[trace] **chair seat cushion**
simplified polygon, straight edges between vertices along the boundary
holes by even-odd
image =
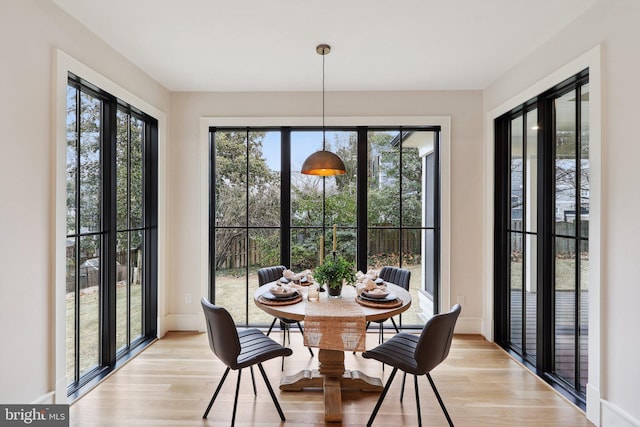
[[[390,339],[386,341],[382,344],[371,350],[366,351],[361,355],[365,358],[378,360],[383,363],[400,369],[411,374],[421,375],[427,372],[419,372],[415,356],[415,352],[420,336],[402,332],[395,335]]]
[[[241,349],[240,353],[238,357],[236,366],[230,367],[233,369],[239,369],[277,357],[284,356],[288,356],[292,354],[291,348],[284,347],[266,335],[256,328],[242,330],[238,330],[238,335],[240,343]]]

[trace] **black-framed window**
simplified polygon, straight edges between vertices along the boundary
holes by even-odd
[[[589,215],[589,96],[588,69],[496,119],[496,182],[495,291],[496,342],[519,357],[546,380],[584,409],[588,367],[588,272],[589,256],[588,237]]]
[[[210,296],[216,303],[228,307],[237,324],[262,325],[271,319],[253,304],[257,268],[282,264],[296,271],[313,268],[320,260],[320,237],[324,238],[324,256],[330,256],[333,249],[333,227],[336,227],[336,247],[339,254],[356,262],[357,268],[363,271],[385,265],[401,266],[412,270],[412,291],[417,302],[419,292],[436,301],[439,282],[440,231],[439,224],[439,127],[360,127],[326,128],[327,149],[336,152],[345,162],[347,174],[325,178],[300,174],[300,169],[305,157],[322,148],[322,129],[307,127],[234,128],[210,128]],[[416,302],[412,319],[408,324],[416,325],[419,306]]]
[[[157,298],[157,121],[78,77],[70,73],[67,88],[67,189],[66,302],[67,336],[66,367],[69,395],[77,396],[82,387],[100,378],[156,336]]]

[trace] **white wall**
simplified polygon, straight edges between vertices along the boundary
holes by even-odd
[[[274,124],[274,118],[313,118],[310,124],[321,125],[321,93],[173,93],[172,101],[170,168],[171,180],[169,209],[171,252],[169,257],[172,261],[169,281],[174,284],[168,296],[169,311],[173,317],[169,323],[178,328],[202,328],[199,304],[184,304],[184,294],[203,295],[206,291],[206,245],[201,244],[208,233],[200,215],[207,203],[205,184],[200,179],[207,166],[202,145],[207,129],[200,126],[201,118],[212,118],[208,121],[214,124],[216,119],[247,117],[246,123],[266,117]],[[383,92],[367,93],[327,92],[326,97],[327,125],[343,117],[416,116],[451,116],[451,170],[450,195],[451,249],[451,299],[442,303],[446,308],[461,295],[466,297],[459,329],[468,332],[479,333],[482,314],[481,258],[482,242],[481,180],[482,164],[478,161],[482,156],[482,99],[480,91],[448,91],[444,92]]]
[[[601,74],[595,64],[597,84],[601,84],[602,101],[597,119],[601,121],[601,128],[591,132],[599,143],[600,157],[591,159],[600,163],[598,190],[600,227],[592,236],[599,240],[599,265],[592,259],[590,283],[599,283],[597,299],[590,302],[596,305],[590,320],[599,335],[600,348],[593,348],[590,335],[590,397],[597,394],[598,400],[589,399],[587,411],[591,420],[604,426],[615,425],[625,426],[640,425],[640,407],[637,402],[640,391],[640,364],[637,357],[640,352],[640,333],[637,327],[640,322],[638,303],[640,299],[640,255],[638,214],[640,207],[637,185],[640,181],[640,169],[637,165],[640,154],[637,132],[638,101],[640,97],[640,51],[637,44],[640,39],[640,3],[635,0],[601,0],[595,7],[499,79],[484,92],[484,111],[488,114],[559,70],[595,47],[601,44],[602,65]],[[487,147],[493,143],[488,139]]]
[[[56,383],[61,381],[60,376],[56,379],[55,366],[60,363],[60,356],[56,362],[54,338],[56,331],[54,279],[55,273],[55,166],[56,145],[53,118],[54,69],[55,47],[60,49],[105,76],[127,91],[142,98],[159,109],[168,112],[170,103],[169,93],[48,1],[26,0],[0,0],[0,54],[2,58],[0,69],[0,128],[2,132],[0,143],[0,333],[2,344],[0,355],[0,403],[29,403],[52,401]]]

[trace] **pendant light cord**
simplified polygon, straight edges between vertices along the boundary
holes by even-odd
[[[323,138],[322,136],[323,142],[322,149],[324,150],[326,149],[325,126],[325,60],[326,52],[323,51],[322,56],[322,124]]]

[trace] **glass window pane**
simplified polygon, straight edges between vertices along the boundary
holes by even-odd
[[[295,131],[291,133],[291,226],[321,226],[323,221],[322,201],[323,195],[323,178],[319,176],[307,175],[301,173],[302,164],[306,158],[314,152],[322,149],[322,132],[313,131]]]
[[[130,227],[135,228],[139,228],[144,226],[143,208],[144,183],[143,176],[144,167],[143,154],[143,144],[144,122],[135,117],[131,117],[130,159],[129,171],[130,179]]]
[[[356,136],[356,132],[343,132],[333,131],[326,134],[327,144],[327,148],[338,155],[345,162],[346,173],[342,175],[327,177],[325,179],[325,222],[326,226],[331,226],[336,223],[339,226],[355,226],[357,213],[356,202],[357,152]]]
[[[270,266],[280,265],[280,237],[279,230],[271,229],[249,229],[249,253],[250,263],[248,281],[249,286],[247,294],[248,320],[249,324],[260,324],[268,326],[273,318],[273,317],[256,306],[253,300],[254,292],[259,284],[257,272],[259,268]],[[242,303],[244,308],[245,300],[238,298],[235,303],[237,304]]]
[[[400,229],[372,228],[368,230],[368,264],[369,268],[378,269],[386,265],[392,266],[396,266],[400,265],[399,255],[400,253]]]
[[[313,270],[320,262],[320,237],[322,232],[320,228],[296,228],[291,230],[291,256],[290,254],[291,264],[290,269],[297,272],[307,269]],[[328,257],[332,249],[329,230],[325,236],[324,253],[324,257]]]
[[[423,207],[425,218],[424,227],[436,227],[436,222],[437,214],[439,211],[439,205],[437,197],[437,164],[436,151],[426,154],[424,161],[424,174],[425,178],[423,192],[424,190],[424,196]]]
[[[125,230],[129,228],[129,156],[129,116],[123,110],[117,110],[117,117],[116,154],[116,225],[118,230]]]
[[[423,166],[424,160],[420,153],[425,150],[424,145],[430,142],[433,148],[433,132],[404,132],[402,143],[402,185],[401,203],[402,211],[402,225],[408,227],[418,227],[423,226],[423,215],[424,211],[423,206]]]
[[[76,243],[79,238],[67,238],[66,253],[66,337],[66,371],[67,381],[71,382],[75,381],[75,358],[76,350],[75,346],[76,334],[75,322],[76,314],[76,288],[77,284],[76,269]]]
[[[510,184],[511,190],[511,197],[510,216],[513,229],[523,230],[521,225],[523,218],[524,191],[523,160],[523,132],[522,134],[523,119],[521,115],[511,121],[511,158],[510,162],[511,166],[511,180]]]
[[[337,227],[336,240],[336,251],[338,255],[342,256],[347,260],[355,262],[357,245],[356,232],[356,228],[354,227],[349,228],[341,227]],[[331,246],[327,247],[328,255],[332,251],[332,247]],[[327,237],[327,241],[332,243],[332,235]]]
[[[412,304],[410,308],[401,315],[402,325],[415,325],[423,323],[419,316],[423,312],[419,302],[419,295],[423,281],[423,259],[421,251],[422,247],[422,230],[418,229],[403,229],[402,234],[403,247],[402,256],[402,268],[409,270],[411,273],[409,288],[412,300]]]
[[[135,341],[135,339],[143,335],[143,303],[142,292],[144,276],[144,230],[130,231],[130,243],[129,252],[130,266],[128,270],[130,279],[129,283],[130,303],[130,322],[129,329],[131,342]]]
[[[130,247],[129,236],[129,232],[117,232],[116,275],[116,348],[119,349],[128,345],[128,339],[127,335],[128,327],[128,312],[129,302],[128,293],[129,281],[128,266],[130,261],[128,248]]]
[[[588,379],[588,344],[589,298],[589,262],[588,241],[580,241],[581,252],[580,263],[580,312],[579,317],[580,321],[579,334],[580,346],[579,350],[580,354],[580,390],[585,393]]]
[[[526,227],[526,231],[531,232],[537,232],[537,226],[538,192],[538,122],[538,110],[534,109],[526,113],[527,136],[526,137],[526,161],[525,165],[526,177],[525,186],[526,190],[526,194],[524,194],[526,210],[525,221]]]
[[[238,323],[245,323],[246,308],[244,303],[238,305],[237,301],[246,301],[247,295],[247,279],[246,275],[247,257],[247,248],[246,229],[238,230],[239,229],[218,228],[215,233],[216,256],[215,261],[215,304],[220,305],[227,308],[234,320]]]
[[[556,234],[572,233],[569,235],[575,235],[575,227],[567,227],[567,224],[575,224],[576,210],[576,186],[577,182],[576,167],[576,92],[572,91],[560,97],[555,100],[555,124],[556,128],[555,151],[555,194],[556,224]]]
[[[523,246],[523,233],[509,233],[511,245],[510,265],[510,340],[513,345],[522,350],[523,340],[523,287]]]
[[[566,380],[572,385],[575,381],[575,366],[576,344],[575,334],[576,328],[575,316],[576,312],[576,265],[575,240],[566,238],[555,238],[555,245],[556,250],[555,261],[555,368],[555,373]]]
[[[369,226],[400,226],[400,183],[399,174],[400,170],[399,139],[399,131],[393,131],[385,132],[373,131],[368,133],[368,145],[369,161],[367,207],[368,213],[367,217]]]
[[[215,218],[217,226],[246,226],[247,222],[247,140],[245,132],[219,132],[214,133],[215,157]]]
[[[99,299],[101,280],[101,267],[99,239],[95,236],[80,237],[80,272],[79,283],[80,291],[79,322],[80,346],[78,350],[80,358],[80,375],[98,365],[99,361],[99,323]]]
[[[100,221],[101,203],[100,199],[101,183],[100,149],[101,137],[101,101],[82,92],[80,108],[81,112],[80,135],[80,213],[80,232],[92,232],[100,230]]]
[[[280,226],[280,185],[281,167],[280,132],[249,132],[249,226]]]
[[[580,181],[580,205],[581,219],[580,236],[588,238],[589,234],[589,230],[588,226],[589,222],[590,196],[590,171],[589,148],[590,135],[589,132],[589,85],[587,84],[581,88],[581,114],[580,145],[581,172]]]
[[[77,230],[77,222],[76,190],[77,171],[78,147],[78,138],[76,112],[77,114],[77,89],[67,85],[67,148],[66,152],[67,202],[67,234],[74,234]]]
[[[249,229],[250,242],[249,248],[250,266],[260,268],[266,266],[271,266],[280,265],[280,229]]]
[[[537,328],[537,296],[538,292],[537,285],[537,266],[538,262],[537,253],[537,236],[527,234],[525,237],[525,247],[524,272],[525,290],[524,294],[525,300],[525,305],[526,339],[525,349],[528,357],[533,360],[536,360]]]
[[[422,233],[424,237],[424,245],[421,258],[424,266],[424,281],[422,282],[424,285],[423,289],[431,300],[434,301],[434,293],[436,288],[438,267],[436,263],[436,252],[437,244],[435,230],[423,230]]]

